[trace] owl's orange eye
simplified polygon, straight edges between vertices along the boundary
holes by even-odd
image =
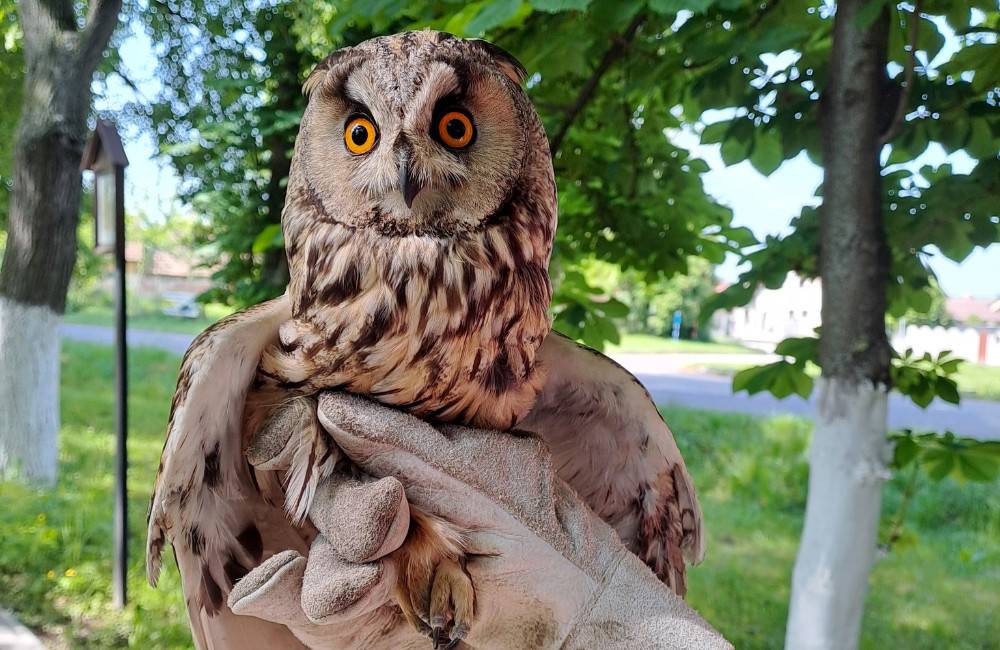
[[[471,119],[466,113],[454,110],[447,112],[438,119],[437,134],[441,142],[450,148],[459,149],[464,148],[472,142],[475,132]]]
[[[377,140],[378,133],[375,125],[369,118],[362,116],[356,116],[349,119],[345,127],[344,138],[345,144],[349,152],[355,155],[360,155],[369,152],[374,146]]]

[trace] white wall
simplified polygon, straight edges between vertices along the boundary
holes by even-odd
[[[981,334],[979,329],[959,326],[953,327],[905,326],[902,332],[896,332],[892,339],[892,343],[895,349],[901,352],[910,347],[918,354],[929,353],[934,356],[948,349],[956,356],[975,363],[980,362],[979,355]],[[1000,366],[1000,330],[985,333],[987,342],[985,364]]]
[[[717,312],[712,321],[715,335],[737,340],[749,346],[771,351],[778,342],[789,337],[813,336],[815,327],[820,327],[822,295],[820,282],[816,280],[803,280],[791,272],[782,287],[776,290],[760,289],[748,305],[725,312]],[[917,354],[929,353],[935,356],[948,349],[956,356],[974,363],[984,362],[989,365],[1000,366],[1000,329],[986,330],[986,356],[982,362],[979,357],[981,330],[973,327],[953,327],[905,326],[891,336],[893,346],[899,353],[911,347]]]
[[[819,281],[813,280],[803,280],[791,272],[781,288],[776,290],[763,289],[759,291],[748,305],[719,315],[713,322],[716,334],[735,339],[752,346],[770,350],[775,344],[788,337],[811,336],[820,324],[822,295]]]

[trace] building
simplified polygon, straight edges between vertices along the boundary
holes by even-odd
[[[777,343],[788,337],[814,336],[814,329],[821,325],[822,290],[819,280],[803,279],[791,272],[779,289],[760,289],[746,306],[714,314],[713,333],[765,351],[772,351]],[[935,356],[945,351],[971,362],[1000,366],[1000,299],[965,298],[947,298],[946,309],[956,324],[948,327],[914,326],[902,321],[890,336],[893,347],[899,351],[911,349],[918,354],[929,353]]]
[[[126,242],[126,271],[130,289],[143,296],[154,298],[170,295],[188,294],[193,297],[213,287],[211,277],[213,270],[199,265],[194,256],[183,257],[167,251],[146,247],[140,242]]]
[[[736,340],[748,346],[771,352],[779,341],[791,337],[812,336],[821,322],[821,305],[822,295],[819,281],[801,278],[790,272],[781,288],[773,290],[767,289],[758,290],[751,301],[745,306],[736,308],[728,312],[717,312],[713,318],[713,332],[717,335]],[[725,285],[716,289],[723,290]]]

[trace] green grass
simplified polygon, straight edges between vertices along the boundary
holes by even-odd
[[[688,340],[684,339],[676,340],[670,338],[647,334],[633,333],[622,333],[620,343],[616,345],[610,344],[606,346],[605,352],[609,354],[620,353],[718,353],[722,354],[737,353],[752,353],[756,351],[737,344]]]
[[[958,385],[958,389],[962,395],[972,398],[994,401],[1000,401],[1000,367],[964,362],[959,366],[959,370],[954,377]],[[727,376],[731,376],[753,364],[742,362],[713,361],[706,363],[699,363],[691,367],[706,370],[713,373]],[[816,366],[810,365],[806,370],[817,377],[820,371]]]
[[[699,489],[708,533],[707,561],[691,570],[688,602],[739,648],[782,648],[790,579],[801,528],[807,475],[806,452],[811,424],[789,416],[760,420],[752,417],[669,409],[665,412]],[[951,650],[996,648],[1000,633],[1000,619],[995,616],[1000,575],[1000,483],[960,485],[950,479],[937,484],[923,483],[910,507],[906,539],[876,563],[864,614],[862,645],[863,649]],[[903,481],[893,478],[884,488],[883,525],[898,511]]]
[[[222,305],[210,304],[205,307],[205,315],[198,318],[184,318],[165,315],[158,311],[147,311],[139,313],[129,313],[127,324],[129,328],[178,333],[197,334],[221,318],[231,313],[232,309]],[[111,309],[95,309],[66,313],[65,322],[78,324],[110,326],[114,324],[114,314]]]
[[[1000,401],[1000,367],[968,363],[964,363],[960,365],[957,379],[960,391],[984,399]]]
[[[81,648],[191,648],[177,572],[170,561],[157,591],[146,586],[143,567],[145,514],[180,358],[151,349],[130,350],[130,431],[129,522],[130,534],[129,607],[120,613],[111,607],[111,572],[114,453],[113,348],[63,342],[62,365],[60,478],[57,486],[50,490],[31,489],[11,482],[0,482],[0,531],[0,603],[58,647]]]
[[[119,613],[110,606],[112,484],[113,478],[113,365],[111,348],[65,342],[63,350],[61,468],[60,483],[52,490],[29,489],[12,483],[0,483],[0,603],[60,648],[188,648],[190,643],[177,573],[168,559],[158,590],[146,586],[143,574],[144,513],[159,452],[179,359],[158,351],[140,349],[131,351],[130,505],[130,607]],[[782,644],[790,575],[800,530],[807,474],[805,460],[810,424],[792,416],[768,419],[671,409],[666,413],[699,487],[710,542],[705,564],[691,570],[689,602],[740,648],[777,648]],[[863,648],[951,649],[996,648],[1000,622],[995,615],[1000,569],[1000,485],[960,485],[949,481],[924,487],[911,507],[910,545],[900,545],[876,565],[864,623]],[[885,511],[890,517],[898,507],[900,488],[894,480],[886,486]]]

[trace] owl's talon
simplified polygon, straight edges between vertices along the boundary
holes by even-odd
[[[401,581],[397,588],[396,597],[405,618],[419,631],[429,636],[435,649],[452,648],[469,632],[474,612],[474,590],[471,579],[465,570],[461,561],[446,556],[431,564],[432,570],[421,570],[411,564],[401,577]]]
[[[394,555],[399,567],[395,596],[405,619],[418,630],[430,636],[436,650],[447,647],[454,639],[463,637],[473,623],[475,594],[471,578],[465,569],[465,556],[462,548],[464,533],[442,519],[427,515],[416,509],[411,509],[411,526],[407,539]],[[457,635],[451,629],[459,631]]]
[[[462,562],[449,558],[443,558],[435,569],[430,601],[430,620],[442,624],[449,623],[448,644],[442,647],[451,647],[465,636],[472,621],[474,606],[474,590],[471,579],[465,570]]]
[[[444,627],[437,626],[433,628],[431,636],[434,650],[438,650],[443,647],[445,643],[449,643],[449,639],[443,628]]]

